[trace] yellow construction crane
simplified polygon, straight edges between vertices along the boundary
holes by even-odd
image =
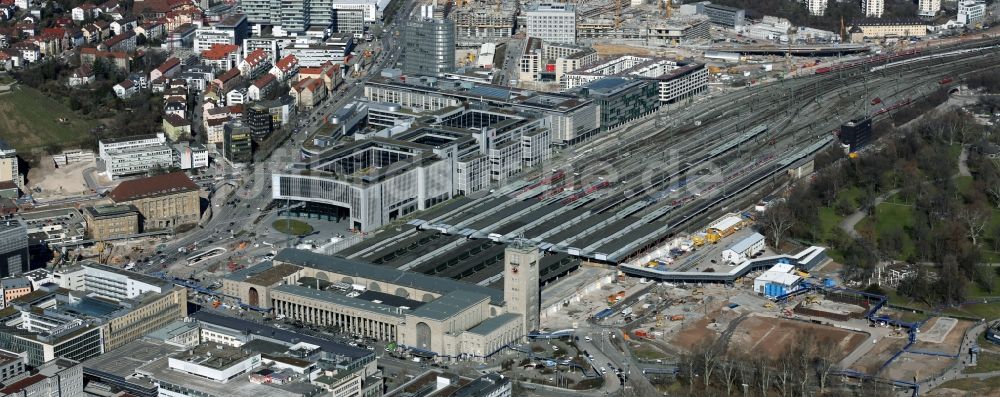
[[[661,8],[666,19],[667,18],[668,19],[672,17],[672,0],[661,0]]]
[[[664,321],[665,319],[663,314],[659,312],[656,316],[656,327],[661,329],[664,325]]]

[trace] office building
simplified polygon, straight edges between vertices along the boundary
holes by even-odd
[[[527,36],[538,38],[546,42],[572,44],[576,42],[576,8],[574,4],[551,3],[534,3],[529,5],[525,13],[526,29]]]
[[[166,144],[166,136],[162,133],[156,134],[99,140],[98,161],[98,167],[108,178],[117,178],[122,176],[146,173],[156,168],[169,168],[172,164],[172,158],[170,149]]]
[[[0,277],[7,277],[19,275],[29,270],[29,242],[27,225],[22,219],[16,218],[11,218],[0,220]]]
[[[32,370],[24,376],[10,382],[4,382],[4,386],[0,390],[1,396],[20,397],[42,396],[51,397],[85,397],[82,366],[80,362],[66,358],[58,358],[43,364]]]
[[[349,217],[355,230],[369,231],[415,211],[425,209],[459,194],[469,194],[488,188],[491,182],[506,180],[524,169],[547,159],[551,153],[551,132],[546,126],[547,120],[540,115],[499,109],[456,108],[443,109],[433,118],[398,129],[388,137],[375,135],[313,155],[305,162],[291,165],[287,171],[273,173],[273,198],[303,201],[341,217]]]
[[[881,18],[884,12],[884,6],[885,8],[884,0],[861,0],[861,8],[863,13],[867,17]]]
[[[245,164],[253,161],[252,152],[252,129],[237,119],[228,123],[224,127],[224,153],[226,159],[235,164]]]
[[[123,176],[142,174],[158,169],[166,169],[173,165],[172,151],[168,145],[163,144],[152,146],[138,147],[126,149],[116,149],[108,150],[98,163],[99,167],[108,178],[116,179]]]
[[[592,49],[568,44],[555,43],[551,44],[530,36],[527,41],[520,59],[518,79],[521,82],[550,82],[559,83],[565,74],[598,61],[598,57],[596,51]]]
[[[659,106],[659,87],[656,82],[642,79],[630,80],[618,77],[608,77],[582,85],[578,91],[581,95],[594,99],[600,109],[601,115],[601,129],[605,131],[655,111]]]
[[[130,237],[139,233],[139,212],[137,208],[131,205],[98,205],[100,206],[85,207],[83,212],[87,227],[87,233],[90,239],[97,241]]]
[[[345,33],[353,35],[356,38],[361,38],[365,32],[366,24],[363,10],[341,9],[334,9],[334,31],[341,33]]]
[[[244,124],[250,129],[252,138],[257,141],[265,139],[273,130],[273,121],[268,107],[259,103],[255,103],[247,108],[244,113]]]
[[[520,273],[520,282],[529,283],[532,277],[536,280],[534,289],[516,282],[504,285],[504,291],[443,278],[303,251],[288,249],[280,251],[273,260],[232,274],[223,280],[223,292],[247,304],[259,307],[272,307],[275,313],[308,323],[324,326],[337,326],[349,332],[380,340],[396,341],[399,345],[417,355],[443,360],[464,358],[482,360],[512,342],[525,338],[525,329],[536,327],[525,323],[525,313],[537,315],[537,299],[530,296],[537,293],[538,266],[529,266],[533,254],[525,246],[521,252],[506,255],[521,255],[512,260]],[[361,287],[360,294],[350,293],[352,284]],[[511,299],[518,304],[511,307]]]
[[[361,11],[363,15],[363,19],[366,24],[370,24],[383,19],[383,12],[389,4],[391,0],[331,0],[330,2],[335,12],[342,10],[351,11]]]
[[[203,26],[197,29],[194,35],[194,51],[201,52],[207,50],[214,45],[241,45],[248,36],[250,31],[247,15],[241,14],[234,14],[227,17],[223,20],[209,26]]]
[[[400,44],[402,48],[401,60],[403,73],[409,75],[439,76],[454,69],[455,57],[455,26],[452,20],[434,17],[432,6],[422,6],[420,17],[405,22]]]
[[[0,182],[10,181],[14,183],[19,189],[23,189],[23,178],[19,173],[17,153],[15,149],[9,145],[5,140],[0,139]]]
[[[144,231],[173,228],[183,225],[197,223],[200,219],[200,200],[199,195],[200,189],[184,172],[174,172],[146,178],[124,181],[111,191],[108,196],[114,202],[118,204],[132,204],[139,209],[143,221],[142,226]]]
[[[0,308],[6,307],[6,303],[25,295],[31,292],[33,287],[31,280],[26,277],[9,277],[7,278],[0,279],[0,296]]]
[[[9,302],[7,308],[0,311],[0,348],[15,352],[26,352],[29,364],[38,365],[62,357],[77,360],[84,360],[119,347],[171,322],[186,316],[187,304],[186,289],[173,286],[170,282],[104,265],[88,264],[84,267],[84,291],[73,291],[61,288],[51,283],[42,285],[40,289]]]
[[[179,142],[172,145],[174,161],[175,165],[179,166],[181,170],[198,169],[207,168],[209,164],[209,157],[207,148],[202,144],[190,142]]]
[[[131,342],[118,349],[84,362],[84,370],[91,387],[98,387],[109,394],[124,393],[140,397],[180,396],[222,397],[235,396],[301,397],[329,396],[334,397],[373,397],[381,395],[382,375],[377,366],[376,355],[372,352],[331,341],[239,319],[201,311],[182,321],[175,321],[149,334],[146,338]]]
[[[701,3],[697,3],[697,13],[707,16],[710,22],[717,25],[728,28],[736,28],[745,24],[746,20],[745,10],[722,5],[705,2]]]
[[[849,121],[841,126],[839,136],[841,143],[850,152],[856,152],[862,148],[870,142],[872,133],[872,120],[869,116]]]
[[[0,384],[7,384],[9,380],[16,378],[25,373],[30,369],[27,366],[27,355],[23,353],[17,354],[0,350]]]
[[[525,24],[527,37],[536,37],[550,43],[576,44],[576,6],[572,4],[554,3],[531,3],[525,11]]]
[[[553,144],[563,145],[575,143],[590,137],[598,129],[599,121],[597,105],[592,99],[577,95],[558,93],[541,93],[525,90],[433,78],[406,79],[405,83],[398,79],[380,77],[368,81],[365,85],[365,96],[369,101],[395,104],[400,106],[400,110],[415,114],[433,112],[467,103],[504,109],[510,109],[536,114],[546,119],[551,131]]]
[[[667,104],[690,98],[708,92],[708,71],[705,64],[693,62],[659,58],[631,56],[627,55],[566,73],[562,78],[562,86],[566,89],[570,89],[608,77],[619,77],[629,79],[639,79],[655,81],[658,86],[658,98],[661,104]]]
[[[957,21],[966,26],[975,26],[980,24],[984,21],[986,13],[986,3],[982,0],[962,0],[958,2]]]

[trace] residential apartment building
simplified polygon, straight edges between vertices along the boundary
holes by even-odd
[[[814,16],[823,16],[827,8],[828,0],[806,0],[806,6],[810,14]]]
[[[111,191],[108,196],[117,204],[131,204],[138,208],[142,217],[144,230],[174,228],[182,225],[197,223],[200,219],[200,200],[199,195],[200,189],[184,172],[174,172],[140,179],[124,181]]]
[[[861,0],[861,7],[862,11],[866,17],[881,18],[884,12],[885,5],[883,0]]]
[[[525,13],[526,33],[528,37],[535,37],[547,42],[572,44],[576,42],[576,8],[574,4],[551,3],[534,3],[529,5]]]
[[[87,233],[90,239],[97,241],[129,237],[139,233],[140,217],[138,209],[131,205],[102,205],[98,206],[85,207],[83,213],[87,227]]]
[[[941,0],[918,0],[917,3],[918,6],[917,13],[918,16],[927,17],[934,17],[941,9]]]

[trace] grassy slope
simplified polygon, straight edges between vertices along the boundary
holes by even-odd
[[[62,104],[29,87],[19,86],[17,91],[0,96],[0,136],[19,151],[27,152],[31,149],[43,147],[53,142],[64,147],[70,147],[90,138],[89,130],[97,125],[96,121],[80,119],[78,115]],[[70,123],[59,123],[58,118],[70,119]]]

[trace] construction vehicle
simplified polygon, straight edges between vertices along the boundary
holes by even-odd
[[[722,236],[717,229],[709,229],[705,234],[707,243],[716,244],[720,241],[723,236]]]
[[[695,288],[692,292],[692,296],[698,296],[703,295],[704,292],[702,288]]]
[[[771,302],[768,302],[764,304],[763,307],[767,309],[772,309],[776,306]]]
[[[656,318],[656,327],[658,328],[662,328],[664,325],[664,315],[661,313],[657,313]]]
[[[707,238],[705,233],[698,233],[691,236],[692,243],[693,243],[695,247],[700,247],[704,245],[706,241]]]
[[[612,305],[617,302],[618,298],[617,299],[617,295],[612,294],[607,297],[607,303],[610,305]]]
[[[806,295],[804,302],[805,304],[814,305],[819,304],[820,300],[820,298],[816,295],[808,295],[807,297]]]
[[[637,337],[644,338],[649,338],[649,334],[644,330],[636,330],[632,333]]]
[[[213,300],[212,302],[212,306],[213,308],[217,308],[221,305],[221,301],[217,300]]]
[[[803,270],[797,269],[796,272],[797,275],[803,278],[809,278],[810,276],[811,275],[807,272]]]
[[[681,321],[685,319],[685,315],[681,315],[677,314],[679,315],[673,315],[670,317],[670,321]]]
[[[624,291],[620,291],[617,293],[617,297],[619,300],[624,298],[626,293],[626,291],[622,290]]]

